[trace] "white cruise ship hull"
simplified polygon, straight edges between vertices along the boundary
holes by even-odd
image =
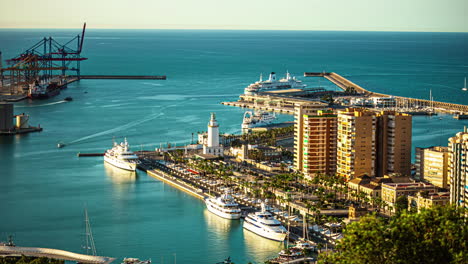
[[[209,200],[210,199],[206,199],[205,202],[208,211],[214,214],[223,218],[233,220],[240,219],[241,215],[241,213],[232,214],[221,211],[214,207]]]
[[[263,228],[264,227],[254,225],[244,220],[243,224],[243,228],[244,228],[252,232],[265,238],[281,242],[285,240],[287,234],[285,233],[279,233]]]
[[[118,168],[130,171],[136,171],[137,164],[128,162],[118,159],[112,157],[104,156],[104,161]]]

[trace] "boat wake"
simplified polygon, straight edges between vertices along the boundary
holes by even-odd
[[[110,134],[130,128],[141,124],[155,119],[165,114],[163,113],[156,113],[158,114],[153,114],[149,116],[142,119],[131,122],[124,125],[120,126],[107,130],[90,135],[86,136],[70,142],[65,145],[68,145],[75,144],[86,140],[106,135]]]
[[[53,105],[65,103],[67,102],[66,100],[62,100],[60,101],[49,103],[37,105],[24,106],[26,105],[20,106],[15,106],[15,108],[25,108],[40,107]]]

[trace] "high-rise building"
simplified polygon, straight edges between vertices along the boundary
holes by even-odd
[[[312,178],[318,173],[329,175],[336,173],[336,154],[337,132],[337,117],[332,110],[320,110],[315,113],[302,115],[301,120],[302,125],[301,130],[297,133],[301,135],[301,147],[296,150],[296,158],[303,165],[297,169],[302,172],[306,178]]]
[[[449,171],[448,176],[450,179],[450,201],[452,204],[456,204],[463,207],[468,208],[468,183],[466,178],[468,171],[467,154],[468,156],[468,132],[465,126],[464,131],[456,134],[456,136],[449,138],[449,144],[448,148],[449,152]]]
[[[397,173],[406,176],[411,176],[411,170],[412,124],[412,116],[404,113],[400,113],[393,111],[382,111],[377,114],[376,141],[377,141],[376,150],[376,177],[382,177],[388,174]]]
[[[368,110],[361,108],[350,108],[338,112],[337,135],[337,174],[349,180],[364,175],[375,176],[376,142],[376,114]]]
[[[311,115],[316,115],[318,110],[316,106],[312,106],[301,104],[295,104],[294,109],[294,117],[295,121],[294,130],[294,167],[296,171],[303,172],[303,162],[304,142],[305,120],[304,116]]]
[[[203,154],[209,154],[219,156],[224,156],[224,151],[223,146],[219,144],[219,126],[216,120],[215,115],[214,113],[211,113],[211,118],[208,124],[208,132],[206,144],[203,145]]]
[[[415,179],[422,181],[428,182],[438,187],[446,189],[448,186],[448,159],[449,153],[447,147],[437,146],[426,148],[416,148],[416,160],[415,164],[416,170]]]

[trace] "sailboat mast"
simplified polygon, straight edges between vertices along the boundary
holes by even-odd
[[[89,220],[87,209],[86,207],[85,209],[85,217],[86,235],[86,252],[89,256],[89,250],[91,250],[91,254],[95,256],[97,255],[96,249],[92,232],[91,227]]]

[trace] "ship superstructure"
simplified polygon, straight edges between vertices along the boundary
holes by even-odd
[[[221,217],[228,219],[239,219],[241,216],[241,210],[239,207],[239,205],[229,193],[227,190],[224,194],[216,198],[206,198],[205,201],[208,211],[209,211]]]
[[[261,205],[261,211],[248,214],[245,219],[243,224],[243,228],[244,228],[266,238],[277,241],[284,241],[287,235],[287,231],[285,227],[266,209],[266,206],[263,202]]]
[[[275,114],[273,113],[266,112],[262,111],[256,111],[253,113],[250,111],[246,111],[244,114],[243,120],[242,127],[243,130],[248,129],[255,127],[263,126],[271,124],[276,118]]]
[[[258,93],[258,92],[274,90],[282,89],[299,88],[304,88],[307,86],[301,82],[303,81],[298,80],[294,77],[287,71],[285,78],[277,80],[275,72],[271,72],[269,76],[268,80],[263,81],[262,75],[260,75],[260,79],[256,82],[251,84],[244,89],[244,94],[248,95],[252,95]]]
[[[118,144],[115,141],[112,149],[107,150],[104,156],[104,161],[114,166],[122,169],[131,171],[135,171],[137,166],[140,162],[137,156],[130,149],[130,147],[126,139],[122,143]]]

